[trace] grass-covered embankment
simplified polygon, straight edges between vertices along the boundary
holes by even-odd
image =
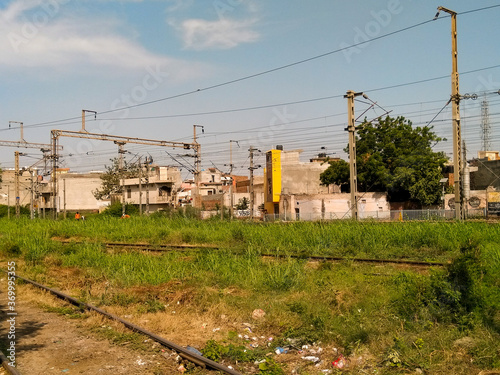
[[[286,345],[292,338],[297,345],[315,342],[339,347],[346,356],[366,358],[351,373],[410,373],[419,370],[432,374],[467,374],[500,367],[499,341],[500,337],[500,225],[480,222],[456,223],[357,223],[353,222],[269,224],[265,223],[204,221],[190,219],[134,218],[127,220],[97,217],[83,222],[68,221],[1,221],[0,240],[3,260],[16,259],[19,265],[18,272],[70,292],[74,295],[96,304],[123,309],[128,314],[169,314],[168,305],[217,321],[222,315],[232,322],[248,322],[253,310],[261,308],[267,313],[265,319],[254,322],[256,334],[277,337],[272,345]],[[351,261],[310,263],[303,259],[263,259],[261,253],[320,255],[441,261],[450,261],[450,267],[429,269],[359,264]],[[101,241],[207,244],[220,246],[220,250],[203,250],[157,254],[131,252],[109,253],[96,242]],[[228,356],[227,344],[234,347],[247,344],[229,331],[219,347],[211,342],[209,352],[214,356]],[[63,245],[52,238],[75,239],[89,243]],[[301,374],[314,374],[319,370],[304,364]],[[252,351],[258,359],[269,351],[267,347]],[[291,364],[280,365],[286,373],[291,373]],[[232,358],[242,360],[232,351]]]

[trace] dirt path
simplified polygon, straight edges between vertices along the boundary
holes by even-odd
[[[17,369],[24,375],[76,374],[177,374],[178,363],[164,351],[150,342],[145,343],[152,349],[147,351],[129,349],[126,345],[115,345],[106,339],[102,339],[91,333],[89,329],[82,326],[81,321],[73,319],[50,312],[44,311],[31,301],[29,296],[23,299],[24,292],[19,292],[16,301],[16,319],[15,340]],[[7,315],[7,297],[5,278],[2,284],[0,294],[0,315],[2,323],[0,327],[0,339],[4,353],[8,357],[6,342],[10,326],[7,319],[12,317]]]

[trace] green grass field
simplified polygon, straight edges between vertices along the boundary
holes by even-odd
[[[256,308],[266,311],[266,319],[254,322],[257,331],[275,337],[272,346],[251,351],[237,350],[247,344],[230,330],[218,342],[206,341],[205,354],[215,359],[226,358],[240,362],[254,362],[276,347],[292,342],[297,346],[315,343],[339,348],[346,358],[365,358],[364,363],[341,371],[350,374],[477,374],[483,370],[500,369],[500,224],[484,222],[434,222],[360,223],[348,221],[328,222],[261,223],[234,221],[134,217],[128,220],[96,216],[82,222],[70,220],[0,220],[0,248],[3,262],[16,259],[19,274],[70,292],[76,297],[101,306],[120,306],[137,313],[161,313],[182,294],[185,309],[200,315],[225,316],[234,321],[248,321]],[[199,249],[158,254],[130,251],[107,251],[101,241],[139,242],[154,244],[184,244],[217,245],[219,249]],[[357,263],[354,258],[402,259],[447,262],[448,267],[415,267],[387,264]],[[256,374],[291,374],[292,365],[268,360]],[[311,255],[345,257],[341,262],[310,262],[305,258]],[[299,374],[320,374],[320,369],[306,365],[292,368]],[[61,270],[72,270],[73,282],[53,276]],[[74,244],[63,244],[53,239],[75,240]],[[280,258],[262,258],[263,253],[280,255]],[[286,255],[302,255],[303,259],[291,258]],[[341,372],[330,365],[330,373]]]

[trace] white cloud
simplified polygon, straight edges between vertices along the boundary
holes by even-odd
[[[167,70],[174,72],[177,78],[187,78],[190,74],[198,76],[200,74],[197,68],[186,62],[150,52],[140,45],[118,33],[117,29],[123,25],[116,19],[93,17],[92,19],[76,16],[70,7],[69,0],[17,0],[12,2],[5,8],[0,10],[0,48],[3,52],[0,56],[0,67],[20,68],[25,67],[56,67],[69,66],[75,69],[91,66],[106,67],[114,69],[141,69],[148,66],[162,66]]]
[[[171,24],[178,29],[181,33],[185,48],[197,50],[218,49],[226,49],[233,48],[243,43],[249,43],[257,41],[260,36],[256,31],[252,30],[252,26],[256,23],[256,20],[249,20],[239,21],[222,18],[215,21],[208,21],[200,19],[191,19],[183,21],[181,24],[176,26],[172,21]]]

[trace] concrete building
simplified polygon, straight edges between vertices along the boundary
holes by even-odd
[[[310,195],[327,194],[333,192],[332,187],[320,185],[320,174],[328,168],[329,164],[324,162],[322,158],[312,159],[312,162],[305,163],[300,161],[300,155],[303,150],[296,150],[284,151],[281,149],[276,149],[266,152],[266,167],[264,173],[265,209],[268,214],[279,214],[283,207],[280,203],[282,199],[282,195]]]
[[[490,187],[500,191],[500,159],[494,159],[485,158],[481,159],[475,159],[470,162],[471,167],[476,167],[475,171],[471,170],[470,177],[470,183],[471,189],[476,190],[484,190]]]
[[[166,166],[154,166],[150,168],[149,175],[140,178],[124,179],[125,193],[125,204],[142,204],[144,212],[152,212],[169,207],[175,207],[179,206],[179,193],[182,189],[182,183],[180,170],[176,167]],[[116,197],[121,201],[121,196]]]
[[[333,194],[283,194],[280,201],[280,219],[289,220],[320,220],[347,219],[351,218],[351,196],[347,193],[337,193]],[[380,219],[390,219],[390,206],[385,193],[372,193],[360,193],[358,204],[358,217],[361,219],[371,218]]]
[[[36,189],[37,183],[42,176],[38,176],[37,170],[29,171],[25,170],[21,170],[19,176],[19,202],[20,206],[30,206],[32,198],[31,191]],[[15,206],[16,202],[15,185],[15,171],[12,169],[5,169],[2,173],[2,181],[0,184],[0,204],[4,205]]]
[[[250,181],[248,176],[232,176],[222,173],[210,167],[204,175],[201,185],[203,207],[207,210],[215,210],[221,206],[230,207],[231,203],[230,189],[231,181],[233,184],[233,202],[235,210],[235,215],[249,216],[247,212],[236,212],[236,205],[245,198],[250,202]],[[254,216],[260,216],[259,206],[264,203],[263,184],[263,176],[254,176],[254,182],[253,186],[254,192]]]
[[[57,187],[58,195],[56,200],[58,212],[73,211],[88,211],[98,212],[110,204],[109,200],[105,201],[98,200],[94,197],[93,192],[101,187],[102,181],[100,177],[103,172],[75,173],[70,173],[69,169],[58,169]],[[52,184],[46,180],[40,181],[41,187],[41,200],[40,204],[42,209],[52,209],[53,204],[52,199]]]

